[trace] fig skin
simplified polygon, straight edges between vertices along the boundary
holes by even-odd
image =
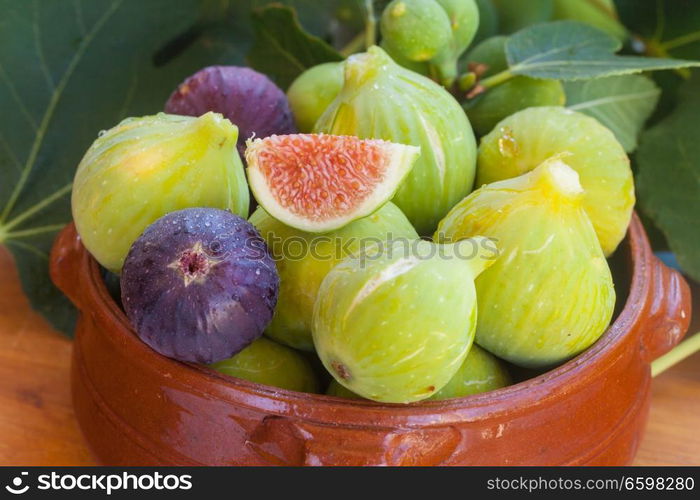
[[[552,159],[524,175],[483,186],[454,207],[441,223],[434,239],[440,241],[454,241],[480,234],[495,239],[502,253],[493,265],[475,279],[478,301],[478,318],[476,341],[482,347],[499,357],[519,366],[530,368],[548,368],[563,362],[585,350],[602,335],[610,322],[615,307],[615,294],[611,273],[591,222],[583,206],[584,194],[576,172],[559,159]]]
[[[208,364],[229,358],[240,351],[260,336],[272,317],[278,294],[279,280],[274,261],[256,229],[244,219],[227,211],[208,208],[191,208],[170,213],[151,224],[134,243],[125,261],[121,277],[122,300],[126,314],[140,339],[159,353],[177,360]]]
[[[287,226],[273,218],[260,206],[249,219],[266,241],[276,261],[281,281],[279,299],[272,322],[266,330],[265,335],[277,341],[301,350],[310,351],[314,349],[311,330],[314,303],[321,283],[330,270],[345,257],[360,250],[368,242],[385,241],[389,239],[415,240],[419,236],[399,208],[389,202],[372,215],[356,220],[340,229],[320,235],[301,231]],[[298,255],[300,244],[308,250],[302,257]]]
[[[325,367],[339,383],[361,396],[375,401],[395,403],[410,403],[428,398],[444,387],[461,366],[471,347],[476,326],[477,302],[474,278],[494,263],[498,251],[493,242],[485,238],[476,237],[459,243],[439,245],[423,240],[406,241],[396,240],[383,245],[375,245],[342,261],[327,274],[320,287],[314,307],[312,330],[315,348]]]
[[[440,400],[464,397],[475,394],[487,392],[511,385],[512,380],[504,363],[494,356],[474,343],[471,347],[466,358],[457,372],[443,388],[427,400]],[[348,399],[364,399],[333,379],[327,389],[325,394]]]
[[[300,353],[263,337],[258,339],[233,357],[210,365],[212,369],[224,374],[256,383],[298,392],[317,393],[319,389],[319,383],[310,362]]]
[[[245,150],[245,141],[253,136],[261,138],[276,134],[291,134],[297,131],[287,98],[284,92],[266,76],[247,67],[229,66],[211,66],[202,69],[189,77],[172,93],[165,105],[165,112],[175,114],[193,116],[199,116],[209,111],[220,113],[239,128],[239,133],[237,146],[242,158]]]
[[[330,62],[317,65],[307,70],[294,80],[287,91],[287,95],[297,126],[302,133],[307,133],[311,132],[315,123],[329,105],[337,96],[343,84],[343,62]]]
[[[583,205],[595,229],[605,255],[610,256],[625,236],[635,202],[634,181],[629,159],[624,149],[613,133],[594,118],[587,115],[558,106],[542,106],[524,109],[502,120],[486,135],[481,138],[478,153],[476,186],[518,176],[555,157],[561,157],[565,163],[577,172],[584,190]]]
[[[73,185],[71,204],[73,220],[85,246],[100,264],[118,275],[131,245],[148,225],[169,212],[191,207],[210,207],[228,210],[244,217],[248,215],[249,191],[242,163],[236,149],[238,130],[230,121],[215,113],[209,112],[197,118],[160,113],[150,116],[127,118],[114,127],[101,133],[86,152],[77,169]]]
[[[477,135],[482,136],[488,133],[503,119],[521,110],[532,107],[551,106],[564,106],[566,98],[563,86],[558,80],[536,79],[523,76],[516,76],[478,96],[464,106],[468,117]]]

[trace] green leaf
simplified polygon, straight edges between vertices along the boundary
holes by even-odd
[[[255,42],[248,55],[249,66],[271,77],[281,88],[286,89],[297,76],[310,67],[326,62],[339,61],[344,58],[339,53],[323,40],[304,31],[293,9],[280,5],[272,5],[253,11],[252,22],[255,33]]]
[[[664,233],[683,270],[696,280],[700,280],[700,232],[697,227],[700,216],[700,128],[697,123],[700,112],[700,74],[696,73],[693,78],[684,84],[679,93],[679,103],[674,112],[656,125],[642,134],[636,156],[638,164],[637,185],[641,206],[645,212]]]
[[[637,145],[637,137],[646,121],[654,110],[659,98],[660,91],[653,81],[643,75],[623,75],[583,81],[574,81],[564,82],[567,108],[590,115],[612,130],[627,152],[633,152]]]
[[[78,0],[61,2],[0,0],[0,135],[0,244],[6,245],[15,257],[24,289],[33,305],[58,329],[71,333],[75,314],[71,306],[49,280],[47,265],[49,252],[56,230],[70,221],[70,186],[78,162],[99,131],[113,126],[125,116],[158,113],[171,91],[187,76],[205,65],[242,62],[250,31],[237,17],[224,15],[219,2],[192,0],[148,0]]]
[[[585,24],[573,21],[559,21],[527,27],[511,36],[506,45],[506,51],[511,73],[546,79],[575,80],[634,73],[651,70],[672,69],[699,66],[700,62],[661,58],[650,58],[634,56],[618,56],[614,54],[621,46],[619,41],[603,32]]]

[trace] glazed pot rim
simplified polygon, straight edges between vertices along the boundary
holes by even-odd
[[[88,265],[87,284],[93,287],[97,297],[94,306],[103,306],[100,314],[107,314],[118,329],[110,329],[106,336],[136,350],[145,358],[152,358],[151,367],[168,378],[177,373],[178,382],[197,392],[202,392],[202,387],[195,387],[195,383],[206,382],[216,398],[233,401],[231,391],[246,393],[245,402],[235,398],[236,403],[257,408],[264,407],[272,414],[284,414],[279,404],[285,404],[286,410],[313,405],[320,409],[331,407],[335,409],[335,419],[330,419],[320,411],[312,420],[328,424],[335,424],[338,418],[347,419],[346,425],[367,426],[379,426],[374,422],[379,413],[418,418],[414,423],[425,424],[425,419],[443,424],[452,418],[443,418],[447,413],[463,420],[465,411],[474,419],[485,418],[482,407],[489,406],[488,417],[503,412],[512,412],[515,407],[525,407],[540,404],[566,385],[576,384],[578,368],[582,365],[592,365],[612,355],[615,348],[640,319],[641,309],[651,283],[644,279],[651,252],[644,230],[636,214],[634,213],[626,236],[629,241],[632,270],[628,298],[619,314],[595,344],[567,362],[545,373],[501,389],[459,398],[424,401],[408,404],[385,403],[298,392],[255,383],[223,374],[205,366],[182,362],[160,355],[141,341],[131,327],[125,314],[109,294],[95,259],[83,247],[83,266]],[[352,419],[342,414],[343,410],[353,413]],[[478,408],[482,411],[470,413]]]

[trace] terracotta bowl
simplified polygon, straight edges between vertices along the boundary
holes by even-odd
[[[635,215],[625,242],[613,260],[620,307],[614,323],[593,347],[555,370],[498,391],[464,398],[407,405],[371,403],[287,391],[228,377],[205,368],[164,358],[139,341],[105,287],[98,266],[82,245],[73,225],[66,227],[57,239],[50,259],[53,280],[81,310],[73,353],[72,380],[75,411],[87,441],[99,461],[111,465],[474,465],[618,465],[631,463],[639,444],[647,417],[650,398],[650,362],[673,347],[687,331],[691,312],[689,288],[680,275],[664,266],[652,253],[642,226]]]

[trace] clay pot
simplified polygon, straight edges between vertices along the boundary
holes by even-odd
[[[256,384],[218,374],[206,368],[170,360],[154,352],[136,337],[126,318],[105,289],[98,266],[80,242],[73,225],[66,227],[57,239],[50,259],[53,280],[81,310],[75,338],[72,377],[75,411],[87,441],[99,461],[111,465],[221,465],[225,464],[344,465],[542,465],[618,465],[631,463],[639,444],[647,417],[650,398],[650,362],[678,343],[688,327],[691,311],[689,288],[681,276],[663,265],[652,253],[642,225],[635,215],[627,237],[613,261],[620,308],[614,323],[592,348],[554,370],[501,390],[465,398],[405,405],[392,405],[297,393]]]

